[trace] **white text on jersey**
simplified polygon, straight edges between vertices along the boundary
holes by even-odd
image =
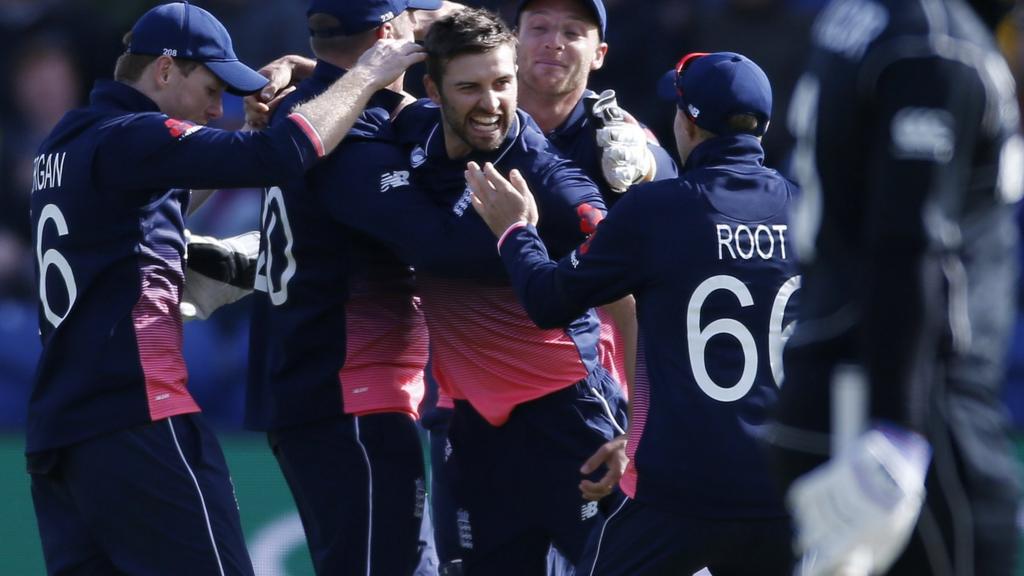
[[[62,182],[63,165],[66,157],[66,153],[55,153],[53,154],[44,154],[34,158],[33,165],[32,192],[43,189],[60,187]]]
[[[780,259],[787,259],[785,241],[786,225],[757,225],[753,230],[748,226],[743,224],[732,226],[728,224],[716,224],[718,252],[718,260],[724,260],[726,253],[733,260],[738,258],[748,260],[756,256],[765,260],[773,258],[778,249]]]

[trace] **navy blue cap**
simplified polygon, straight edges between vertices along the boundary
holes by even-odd
[[[208,11],[187,3],[176,2],[158,6],[145,13],[133,26],[127,53],[158,56],[163,55],[201,62],[216,76],[226,83],[228,92],[244,95],[258,91],[267,84],[267,79],[239,61],[234,52],[229,34],[223,25]]]
[[[581,4],[588,8],[596,18],[598,26],[601,41],[605,39],[607,20],[606,10],[602,0],[579,0]],[[515,14],[515,22],[518,23],[522,13],[526,7],[532,0],[520,0],[517,6]]]
[[[340,27],[328,30],[318,30],[314,35],[326,37],[343,35],[348,36],[359,34],[375,28],[397,16],[407,9],[436,10],[442,6],[442,0],[311,0],[307,16],[319,13],[331,15],[340,20]]]
[[[729,127],[728,118],[736,114],[751,114],[759,120],[757,128],[752,131],[738,131],[759,136],[764,134],[771,116],[772,102],[772,92],[770,82],[761,68],[751,60],[739,54],[730,52],[688,54],[682,58],[676,68],[666,73],[659,82],[658,93],[663,99],[676,102],[678,107],[701,128],[718,135],[732,134],[739,132]]]

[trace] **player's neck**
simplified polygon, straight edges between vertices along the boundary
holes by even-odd
[[[347,71],[356,65],[360,54],[317,52],[316,56],[318,59],[336,67]],[[404,91],[404,74],[402,74],[391,84],[384,88],[400,93]]]
[[[582,96],[586,86],[581,86],[569,93],[561,94],[547,94],[527,89],[521,89],[518,94],[519,108],[527,112],[535,121],[541,129],[543,133],[547,134],[559,127],[568,117]]]

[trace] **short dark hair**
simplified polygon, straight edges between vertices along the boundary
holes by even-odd
[[[464,8],[432,24],[424,40],[424,46],[427,52],[426,72],[436,84],[440,85],[448,62],[460,55],[486,53],[506,44],[516,50],[517,40],[508,27],[496,14],[484,9]]]
[[[114,79],[121,82],[134,82],[140,79],[145,68],[159,57],[158,56],[130,53],[126,50],[116,61],[114,73]],[[188,76],[194,70],[200,66],[200,62],[184,59],[174,58],[174,63],[182,72],[183,76]],[[130,44],[132,32],[130,31],[124,35],[122,42],[126,49]]]
[[[726,121],[726,125],[731,132],[735,134],[746,134],[757,135],[762,126],[765,122],[760,119],[755,115],[747,113],[731,114]],[[715,137],[721,135],[703,128],[694,124],[702,135],[707,138]]]
[[[748,113],[732,114],[727,118],[727,124],[730,129],[738,133],[755,133],[761,128],[762,122],[757,116]]]

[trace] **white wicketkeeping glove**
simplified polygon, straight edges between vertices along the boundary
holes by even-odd
[[[896,427],[874,427],[827,462],[796,480],[787,494],[787,503],[793,515],[797,532],[797,549],[802,558],[797,574],[801,576],[852,576],[884,573],[904,549],[913,531],[925,497],[924,483],[931,455],[929,443],[918,434]]]
[[[595,131],[596,142],[602,151],[601,163],[603,176],[611,188],[617,192],[623,192],[633,184],[643,179],[650,169],[654,158],[648,148],[647,134],[641,126],[625,121],[626,114],[617,104],[614,91],[606,90],[598,96],[591,111],[601,122],[603,126]]]
[[[260,234],[256,230],[225,239],[188,234],[185,282],[180,309],[184,320],[208,318],[214,311],[222,306],[236,301],[252,292],[255,279],[256,266],[260,245]]]

